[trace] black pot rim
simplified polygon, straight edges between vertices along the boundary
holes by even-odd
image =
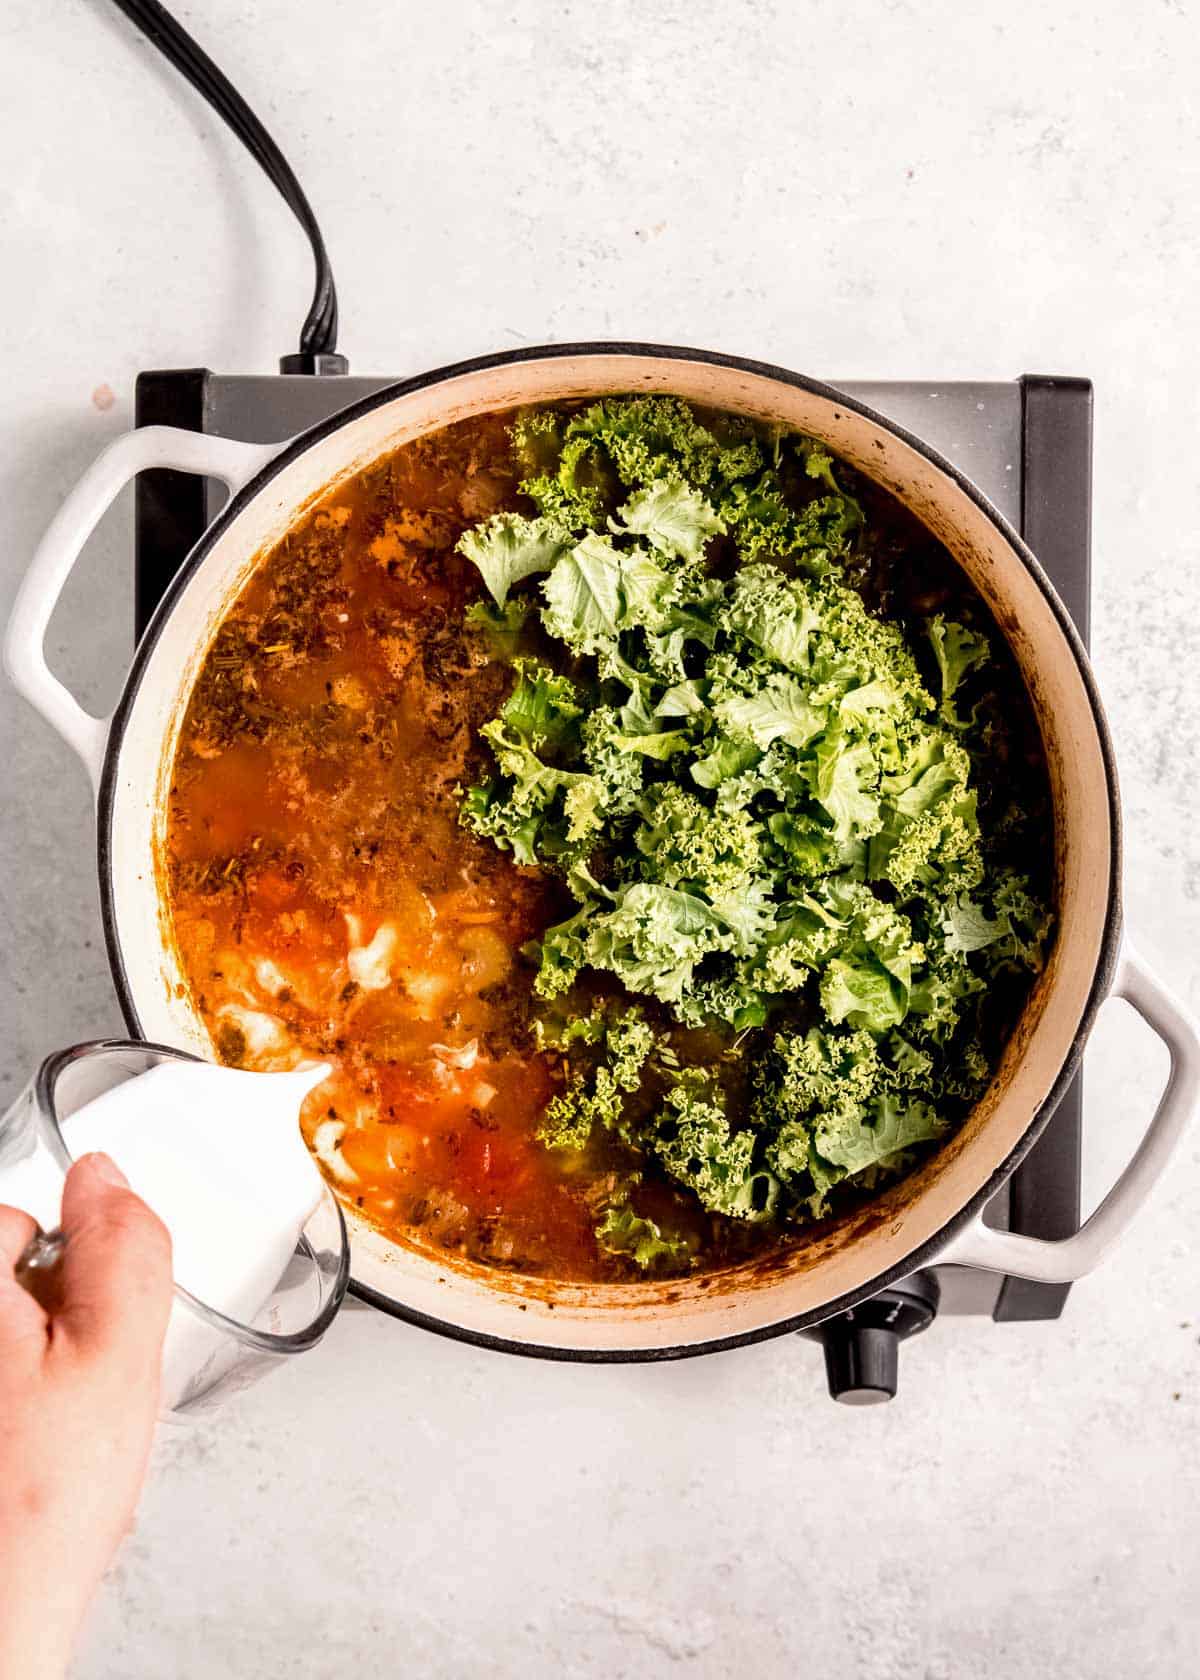
[[[248,504],[277,475],[318,442],[354,420],[405,395],[487,369],[542,360],[620,355],[637,358],[702,363],[752,374],[814,394],[864,418],[899,438],[952,480],[996,528],[1036,582],[1062,629],[1087,693],[1103,757],[1109,811],[1111,867],[1105,925],[1093,983],[1070,1050],[1047,1097],[1012,1150],[965,1205],[917,1250],[868,1282],[812,1310],[740,1333],[677,1346],[619,1349],[565,1348],[487,1334],[420,1311],[351,1278],[349,1292],[367,1304],[413,1325],[474,1346],[552,1361],[603,1364],[658,1362],[729,1350],[809,1328],[854,1306],[930,1264],[951,1239],[981,1212],[1036,1143],[1075,1073],[1100,1004],[1110,991],[1117,961],[1121,922],[1121,830],[1119,797],[1112,741],[1089,659],[1070,616],[1039,563],[1018,532],[954,464],[908,430],[836,388],[772,364],[709,350],[635,342],[590,341],[519,348],[460,361],[395,383],[370,394],[296,436],[227,502],[185,559],[159,603],[136,650],[109,730],[98,794],[97,827],[99,886],[105,943],[121,1009],[132,1036],[144,1037],[117,931],[113,886],[116,769],[127,723],[158,638],[180,594],[222,534]]]

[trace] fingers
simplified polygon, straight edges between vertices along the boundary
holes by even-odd
[[[38,1228],[36,1221],[24,1211],[0,1205],[0,1358],[10,1358],[22,1344],[40,1357],[45,1350],[47,1317],[42,1307],[15,1278],[14,1267]]]
[[[93,1153],[75,1163],[64,1182],[61,1223],[67,1242],[62,1265],[62,1305],[52,1322],[52,1337],[87,1355],[110,1355],[123,1366],[149,1370],[159,1359],[172,1297],[170,1234],[154,1213],[131,1191],[116,1165],[105,1155]]]
[[[39,1228],[36,1221],[27,1213],[12,1207],[0,1206],[0,1275],[7,1279],[30,1241],[37,1233]]]

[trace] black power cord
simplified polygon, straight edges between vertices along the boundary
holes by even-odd
[[[316,270],[314,297],[300,335],[299,352],[280,358],[281,374],[339,375],[348,373],[348,360],[336,351],[338,318],[336,290],[331,265],[315,215],[294,173],[270,134],[220,69],[158,0],[113,0],[119,8],[194,87],[249,150],[280,193],[304,229],[312,249]]]

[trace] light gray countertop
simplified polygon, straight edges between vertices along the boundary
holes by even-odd
[[[389,0],[189,0],[179,8],[276,130],[321,215],[343,289],[343,345],[357,370],[413,371],[493,348],[567,338],[628,337],[712,346],[843,378],[1009,378],[1023,371],[1089,374],[1097,384],[1094,649],[1124,781],[1129,925],[1169,981],[1200,1005],[1200,681],[1200,127],[1194,85],[1200,30],[1191,0],[1134,5],[798,0],[403,6]],[[140,1519],[94,1617],[78,1680],[386,1675],[861,1675],[866,1680],[1021,1680],[1032,1674],[1171,1680],[1193,1670],[1200,1623],[1200,1306],[1196,1263],[1200,1173],[1197,1133],[1117,1255],[1074,1292],[1060,1324],[943,1323],[904,1352],[898,1402],[874,1412],[843,1411],[825,1399],[818,1350],[796,1338],[676,1366],[597,1369],[534,1364],[463,1348],[363,1311],[345,1315],[320,1349],[204,1423],[165,1432]],[[171,364],[266,372],[291,343],[308,302],[308,254],[272,191],[205,110],[102,0],[9,0],[0,23],[3,259],[0,325],[4,603],[58,501],[100,447],[130,424],[136,371]],[[120,1026],[98,931],[91,821],[82,772],[38,718],[2,694],[3,1091],[11,1093],[47,1049]],[[129,498],[106,521],[51,630],[51,657],[95,708],[115,696],[132,639]],[[1157,1047],[1114,1005],[1103,1018],[1087,1064],[1087,1188],[1093,1200],[1127,1152],[1163,1074]]]

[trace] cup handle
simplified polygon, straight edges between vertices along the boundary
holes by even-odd
[[[1170,1072],[1165,1089],[1136,1151],[1096,1210],[1073,1236],[1052,1242],[986,1226],[978,1216],[938,1254],[936,1264],[956,1264],[1046,1283],[1070,1283],[1090,1273],[1119,1239],[1168,1164],[1200,1099],[1200,1037],[1192,1017],[1151,971],[1127,946],[1122,953],[1112,994],[1126,999],[1166,1045],[1170,1056]]]
[[[252,444],[165,426],[149,426],[122,435],[98,456],[64,501],[42,539],[18,592],[4,641],[3,663],[14,685],[82,758],[95,790],[99,784],[110,720],[93,717],[49,670],[44,651],[46,631],[56,603],[90,535],[121,489],[142,470],[164,468],[219,478],[234,492],[243,487],[283,446]]]

